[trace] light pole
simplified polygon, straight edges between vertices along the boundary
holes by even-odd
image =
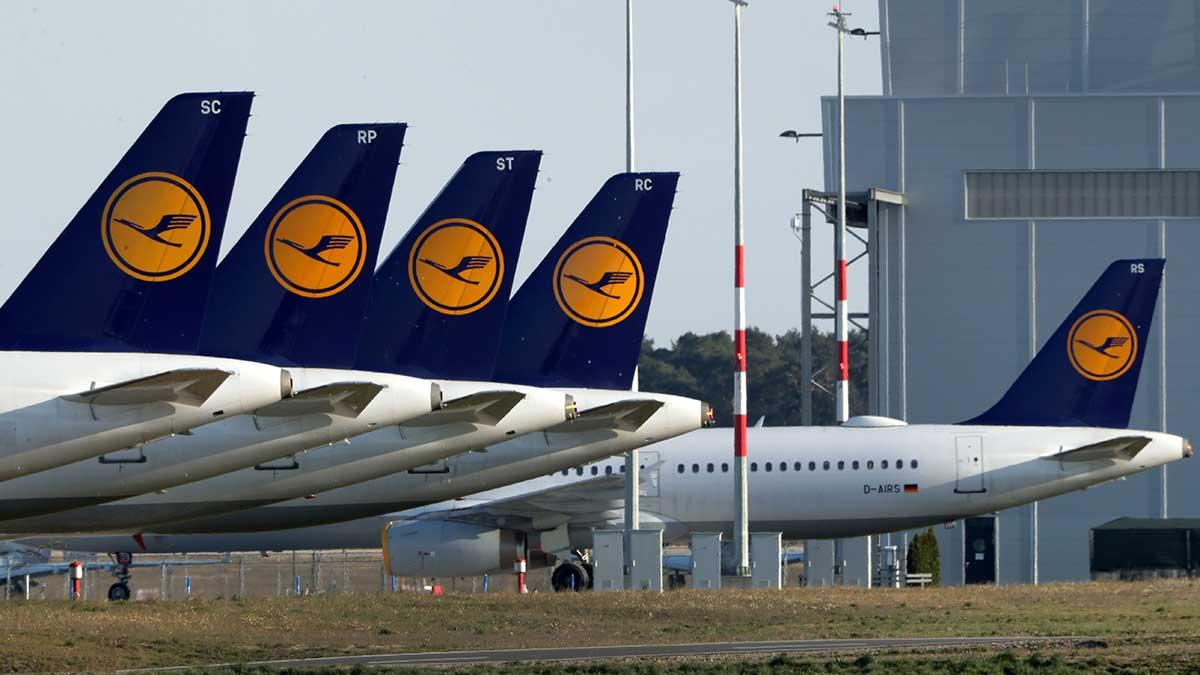
[[[750,575],[749,554],[748,482],[747,469],[747,383],[746,316],[744,281],[743,172],[741,61],[741,9],[748,4],[747,0],[731,0],[734,4],[735,169],[734,202],[735,248],[735,318],[734,345],[735,359],[733,413],[734,417],[734,458],[735,504],[734,541],[737,558],[736,573],[740,576]]]
[[[635,449],[626,453],[625,462],[625,533],[623,542],[625,573],[631,575],[631,532],[640,528],[640,453]],[[635,164],[633,90],[633,21],[632,0],[626,0],[626,172],[633,172]],[[638,389],[637,371],[635,367],[633,389]]]
[[[802,287],[801,302],[801,422],[803,426],[812,426],[812,313],[811,309],[812,291],[811,268],[811,208],[807,190],[802,190],[802,213],[792,218],[791,227],[794,235],[798,237],[801,243],[801,283]],[[800,132],[789,129],[780,133],[778,137],[794,140],[797,144],[801,138],[821,138],[823,134],[819,132]]]
[[[850,15],[841,11],[838,5],[834,5],[829,15],[836,19],[828,24],[835,29],[837,36],[838,106],[838,216],[835,228],[835,337],[838,349],[838,367],[835,393],[836,401],[836,420],[839,425],[849,420],[849,368],[847,298],[847,264],[845,255],[846,233],[846,185],[845,152],[844,36],[848,34],[859,36],[877,35],[879,31],[867,31],[861,28],[847,29],[845,18]]]

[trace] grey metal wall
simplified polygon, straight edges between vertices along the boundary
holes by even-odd
[[[919,0],[880,0],[881,50],[884,93],[903,96],[972,93],[1166,92],[1195,91],[1200,75],[1198,32],[1200,5],[1193,0]]]
[[[1080,95],[1058,96],[855,97],[847,102],[847,171],[850,190],[883,187],[906,193],[908,204],[881,219],[875,249],[880,277],[872,322],[882,343],[872,374],[880,388],[877,412],[917,422],[949,422],[970,418],[997,400],[1103,269],[1115,258],[1165,255],[1168,259],[1166,284],[1148,349],[1131,424],[1200,438],[1200,352],[1194,345],[1200,337],[1200,269],[1192,262],[1200,252],[1200,221],[1185,219],[1136,219],[966,220],[964,206],[964,171],[997,169],[1147,169],[1200,167],[1200,95]],[[1086,579],[1088,528],[1119,516],[1160,516],[1158,472],[1046,501],[1041,506],[1041,579]],[[1002,515],[1001,537],[1002,583],[1030,579],[1029,514],[1025,507]],[[1169,467],[1169,511],[1174,515],[1200,515],[1200,494],[1187,488],[1200,477],[1200,464],[1184,461]],[[956,579],[961,535],[953,530],[941,530],[948,581]],[[836,142],[835,100],[823,100],[827,147]],[[832,189],[833,163],[827,161],[826,189]]]

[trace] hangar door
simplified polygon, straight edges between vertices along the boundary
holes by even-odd
[[[959,493],[977,493],[984,492],[983,469],[982,438],[978,436],[961,436],[955,438],[956,446],[956,486],[955,491]]]

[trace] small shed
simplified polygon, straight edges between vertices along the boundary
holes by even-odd
[[[1200,518],[1175,518],[1159,519],[1126,517],[1116,519],[1093,528],[1090,533],[1090,571],[1093,580],[1134,580],[1150,578],[1194,577],[1200,570]]]

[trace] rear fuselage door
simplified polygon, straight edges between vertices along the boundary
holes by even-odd
[[[980,493],[985,491],[983,471],[983,460],[982,437],[978,436],[960,436],[955,438],[956,450],[956,482],[955,493]]]

